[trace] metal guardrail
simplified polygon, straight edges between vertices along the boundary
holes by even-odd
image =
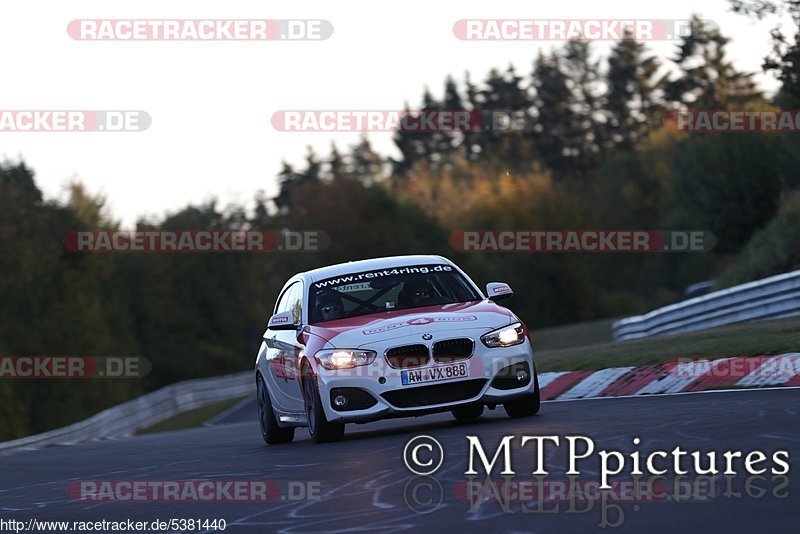
[[[87,419],[62,428],[10,441],[0,443],[0,454],[19,449],[33,449],[56,444],[68,444],[97,439],[103,439],[124,437],[186,411],[192,410],[212,403],[255,393],[255,382],[252,371],[238,374],[179,382],[165,387],[132,400],[105,410]]]
[[[691,332],[735,323],[800,316],[800,271],[793,271],[721,290],[656,309],[644,315],[625,318],[614,322],[612,326],[615,341],[631,340],[662,335]]]

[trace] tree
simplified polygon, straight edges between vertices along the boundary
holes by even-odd
[[[513,172],[530,167],[531,161],[535,158],[529,128],[533,121],[530,111],[532,104],[530,96],[522,83],[522,77],[517,74],[513,66],[509,66],[503,74],[496,70],[491,70],[482,88],[474,95],[476,110],[481,117],[477,129],[470,134],[469,142],[472,146],[471,151],[480,154],[480,159],[494,162],[497,166]],[[524,126],[523,131],[516,131],[517,123]]]
[[[284,213],[291,209],[292,190],[298,186],[311,183],[320,183],[323,173],[323,164],[317,157],[310,146],[308,146],[305,161],[305,167],[299,172],[295,170],[293,166],[285,161],[283,161],[281,170],[278,174],[279,193],[273,200],[280,213]]]
[[[374,151],[367,137],[363,136],[357,144],[351,147],[350,168],[349,172],[358,181],[365,185],[371,185],[383,179],[385,160],[378,153]]]
[[[279,193],[273,200],[280,213],[288,211],[291,197],[291,192],[293,188],[298,182],[301,175],[295,171],[293,166],[287,162],[283,160],[281,169],[277,176],[277,181],[279,189]]]
[[[45,199],[35,183],[33,172],[23,163],[0,166],[0,319],[0,356],[90,355],[140,355],[126,295],[129,290],[120,278],[120,259],[113,255],[70,253],[61,242],[67,233],[74,230],[92,229],[103,222],[98,215],[103,212],[103,205],[78,184],[73,185],[73,194],[67,204]],[[127,399],[142,386],[135,381],[83,380],[79,388],[71,380],[3,380],[0,386],[0,440],[9,439],[71,423],[95,412]]]
[[[561,60],[557,54],[546,56],[541,52],[536,61],[532,77],[532,85],[535,90],[534,103],[537,123],[534,138],[539,152],[546,165],[554,171],[556,179],[570,168],[572,159],[576,156],[574,147],[570,146],[568,140],[571,136],[571,127],[575,123],[574,112],[571,106],[571,93],[567,83],[566,76],[561,67]]]
[[[788,108],[795,108],[800,105],[800,0],[789,1],[791,13],[795,26],[793,38],[786,36],[778,29],[772,30],[773,44],[773,53],[765,59],[763,66],[765,70],[775,72],[782,83],[780,94],[778,99],[782,106]]]
[[[401,158],[394,162],[395,175],[401,176],[407,172],[418,162],[433,165],[439,164],[442,158],[441,148],[446,144],[443,140],[448,137],[448,133],[432,131],[423,127],[415,127],[420,112],[434,114],[442,109],[440,104],[432,95],[426,87],[423,96],[423,104],[419,112],[411,110],[406,103],[400,128],[394,133],[394,141],[401,153]],[[409,128],[402,127],[407,121]]]
[[[627,36],[614,46],[608,59],[608,68],[605,78],[607,87],[603,105],[606,120],[604,124],[606,148],[627,150],[635,147],[658,125],[663,107],[658,90],[663,86],[664,78],[656,79],[660,65],[656,57],[648,55],[644,45]]]
[[[476,132],[470,132],[465,135],[461,148],[462,152],[470,161],[477,161],[482,156],[483,146],[483,138],[480,131]],[[464,92],[469,109],[473,112],[477,112],[481,107],[481,100],[479,94],[480,92],[476,84],[472,82],[469,72],[465,73]]]
[[[728,109],[739,109],[763,102],[761,92],[757,90],[751,74],[738,71],[727,58],[725,48],[730,40],[722,35],[718,29],[709,27],[695,15],[691,22],[691,35],[683,36],[673,61],[681,69],[678,77],[665,84],[665,98],[679,107],[687,106],[692,109],[705,110]]]
[[[787,13],[792,19],[794,26],[793,35],[786,35],[780,27],[776,25],[771,32],[773,43],[772,52],[764,59],[763,70],[774,73],[782,83],[781,91],[775,100],[785,109],[792,109],[800,106],[800,0],[769,1],[765,0],[730,0],[734,11],[761,19],[771,15]]]
[[[450,159],[460,148],[464,142],[464,138],[466,131],[470,128],[459,125],[458,127],[454,127],[452,131],[444,132],[437,137],[439,145],[437,148],[438,152],[444,156],[445,162],[449,163]],[[441,105],[442,111],[448,114],[464,113],[467,111],[460,93],[456,82],[452,76],[448,75],[445,81],[445,86],[443,99]]]
[[[594,142],[595,119],[592,115],[594,104],[591,90],[582,88],[580,80],[590,78],[592,67],[586,63],[579,65],[589,56],[582,56],[574,49],[567,48],[565,52],[575,54],[565,60],[564,51],[554,52],[548,56],[540,54],[536,61],[532,77],[532,85],[535,90],[533,101],[536,112],[536,124],[533,136],[540,157],[553,172],[556,182],[579,183],[585,179],[595,160]]]
[[[322,176],[322,164],[319,160],[311,147],[307,145],[307,150],[304,170],[299,174],[298,178],[299,182],[304,184],[309,183],[315,183],[320,181]]]
[[[331,147],[331,151],[327,162],[328,166],[327,173],[332,181],[337,181],[345,179],[349,177],[349,174],[347,170],[347,163],[345,157],[339,152],[335,143],[332,143]]]
[[[716,250],[723,253],[738,252],[754,232],[770,220],[775,213],[782,191],[796,186],[797,172],[791,163],[792,155],[784,153],[786,146],[782,137],[769,134],[728,135],[715,133],[705,133],[684,141],[676,152],[673,168],[673,178],[676,203],[686,214],[686,219],[695,229],[711,231],[718,239]]]
[[[563,51],[563,66],[572,99],[571,105],[574,111],[573,117],[575,122],[571,128],[573,135],[571,145],[577,147],[581,155],[579,159],[581,171],[585,173],[594,168],[601,146],[605,144],[603,140],[603,116],[601,107],[602,103],[600,96],[600,70],[599,63],[591,59],[590,41],[574,39],[567,42]]]
[[[88,192],[83,184],[77,181],[72,181],[67,187],[69,196],[67,203],[75,212],[78,219],[88,227],[93,228],[113,228],[119,226],[116,222],[112,220],[106,205],[106,198],[102,195],[93,195]]]

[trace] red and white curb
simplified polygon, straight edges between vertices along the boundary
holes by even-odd
[[[587,398],[676,393],[735,387],[757,387],[800,386],[800,352],[774,356],[754,356],[710,359],[698,358],[680,358],[664,363],[639,367],[624,367],[610,368],[594,371],[545,372],[539,375],[541,398],[545,400],[559,400]]]

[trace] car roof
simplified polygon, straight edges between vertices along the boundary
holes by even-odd
[[[441,264],[452,265],[452,263],[444,257],[436,255],[403,255],[401,256],[395,256],[353,261],[314,269],[300,274],[309,282],[314,282],[333,277],[366,271],[382,269],[408,266],[432,264]]]

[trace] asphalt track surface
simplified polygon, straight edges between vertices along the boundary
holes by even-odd
[[[478,435],[489,448],[506,435],[589,435],[599,449],[633,451],[632,437],[642,437],[641,452],[659,449],[717,450],[790,450],[790,464],[800,461],[800,389],[771,389],[543,403],[541,415],[525,419],[509,420],[501,409],[486,412],[479,421],[459,424],[447,414],[350,426],[344,442],[314,445],[305,431],[298,431],[293,444],[269,447],[263,445],[256,422],[254,405],[246,405],[224,419],[227,424],[183,431],[19,452],[0,458],[0,519],[74,520],[79,521],[120,520],[150,521],[177,518],[225,518],[228,532],[309,532],[357,529],[364,531],[481,532],[583,532],[599,530],[604,521],[620,526],[602,530],[608,532],[797,532],[800,527],[800,464],[785,477],[715,477],[715,496],[707,488],[692,501],[668,499],[603,503],[588,501],[570,504],[558,500],[541,504],[485,502],[474,506],[454,496],[467,467],[467,435]],[[67,495],[67,486],[77,480],[132,480],[236,479],[321,482],[320,500],[258,502],[79,502]],[[411,476],[403,462],[403,448],[409,439],[423,433],[439,439],[447,454],[435,480]],[[566,447],[560,447],[546,457],[551,480],[564,480]],[[517,480],[532,480],[533,454],[514,447]],[[583,464],[581,480],[597,480],[597,464]],[[667,480],[666,491],[675,496],[675,480]]]

